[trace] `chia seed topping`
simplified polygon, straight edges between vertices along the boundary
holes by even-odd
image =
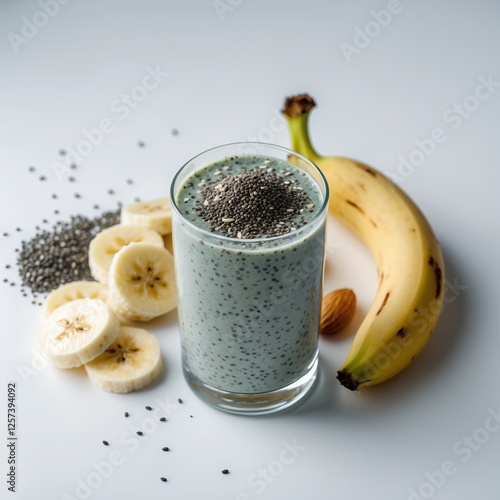
[[[308,194],[298,187],[293,180],[294,171],[284,171],[276,174],[273,168],[265,164],[255,168],[244,171],[236,175],[223,175],[220,169],[212,174],[218,178],[202,184],[201,194],[204,201],[193,208],[209,225],[210,230],[226,236],[247,239],[262,237],[273,237],[288,233],[307,223],[302,214],[304,208],[314,206],[310,202]]]

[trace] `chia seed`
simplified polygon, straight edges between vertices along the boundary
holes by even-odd
[[[220,472],[225,475],[229,474],[229,470],[228,469],[224,469]]]
[[[109,442],[105,440],[102,441],[102,442],[105,446],[109,446]]]
[[[62,284],[78,280],[93,280],[88,264],[88,247],[90,242],[97,233],[106,228],[119,223],[121,213],[117,210],[103,213],[91,219],[80,215],[72,216],[69,221],[58,221],[51,230],[42,230],[37,226],[38,233],[32,239],[22,242],[17,257],[18,273],[21,279],[21,285],[31,290],[32,294],[46,293],[56,288]]]

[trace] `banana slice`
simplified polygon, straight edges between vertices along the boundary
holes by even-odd
[[[116,393],[127,393],[142,389],[157,379],[161,372],[163,364],[158,343],[155,337],[144,329],[122,326],[119,331],[117,339],[98,357],[85,365],[86,372],[93,383],[105,391]]]
[[[108,290],[106,286],[101,283],[92,281],[74,281],[60,286],[56,289],[49,293],[44,302],[44,312],[46,316],[50,315],[53,311],[62,305],[73,300],[84,298],[99,299],[106,303],[108,299]]]
[[[110,305],[118,314],[132,320],[141,321],[147,321],[173,310],[177,305],[176,285],[173,256],[165,248],[146,243],[131,243],[119,251],[114,257],[110,266],[109,275]]]
[[[119,320],[102,300],[96,299],[83,298],[68,302],[55,309],[46,319],[41,334],[41,343],[42,349],[47,359],[60,368],[71,368],[83,365],[98,356],[116,339],[119,328]]]
[[[159,234],[140,225],[125,225],[119,224],[106,229],[97,234],[91,242],[89,248],[89,265],[92,276],[98,281],[107,285],[108,277],[108,272],[113,256],[123,247],[133,242],[146,242],[163,247],[163,239]]]
[[[121,224],[136,224],[141,225],[157,232],[162,235],[171,233],[172,228],[171,215],[171,203],[169,197],[163,197],[152,200],[125,205],[121,211]]]

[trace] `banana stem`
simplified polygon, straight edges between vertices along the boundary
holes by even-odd
[[[310,141],[308,129],[309,112],[316,106],[314,101],[308,94],[301,94],[299,95],[290,97],[286,99],[282,112],[288,123],[291,139],[291,149],[315,162],[322,157],[316,153],[316,152]]]

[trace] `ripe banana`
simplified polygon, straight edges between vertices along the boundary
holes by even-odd
[[[113,256],[123,247],[132,242],[147,242],[163,247],[163,239],[158,233],[143,226],[131,224],[119,224],[108,228],[98,233],[91,241],[89,247],[89,266],[92,276],[98,281],[107,285],[108,277],[108,272]]]
[[[292,141],[292,149],[310,159],[320,168],[327,180],[330,191],[329,211],[358,235],[373,253],[378,269],[378,287],[374,301],[355,336],[349,353],[337,376],[341,384],[351,390],[380,383],[392,377],[406,368],[425,346],[437,323],[442,306],[444,287],[444,265],[440,246],[428,221],[412,200],[393,182],[374,168],[354,160],[340,157],[323,157],[318,155],[311,144],[308,133],[308,117],[315,104],[312,98],[306,94],[287,98],[283,111],[288,123]]]
[[[108,295],[108,291],[106,286],[101,283],[92,281],[75,281],[60,286],[48,294],[44,302],[44,311],[46,316],[50,315],[55,309],[64,304],[73,300],[84,298],[99,299],[107,303]]]
[[[122,248],[113,258],[109,272],[109,299],[110,307],[121,317],[136,321],[147,321],[168,312],[177,306],[176,282],[175,278],[173,257],[163,246],[163,241],[161,247],[148,243],[132,243]]]
[[[163,236],[172,232],[171,210],[171,202],[167,196],[147,201],[130,204],[124,206],[121,211],[121,224],[138,224],[155,231]]]
[[[90,361],[102,353],[116,339],[119,329],[119,321],[104,302],[98,299],[83,298],[68,302],[55,309],[46,319],[41,332],[40,342],[46,358],[59,368],[71,368],[80,366]]]
[[[137,328],[122,326],[115,341],[99,356],[85,365],[86,372],[93,383],[105,391],[116,393],[127,393],[142,389],[157,379],[161,372],[163,365],[159,345],[155,337],[145,330]]]

